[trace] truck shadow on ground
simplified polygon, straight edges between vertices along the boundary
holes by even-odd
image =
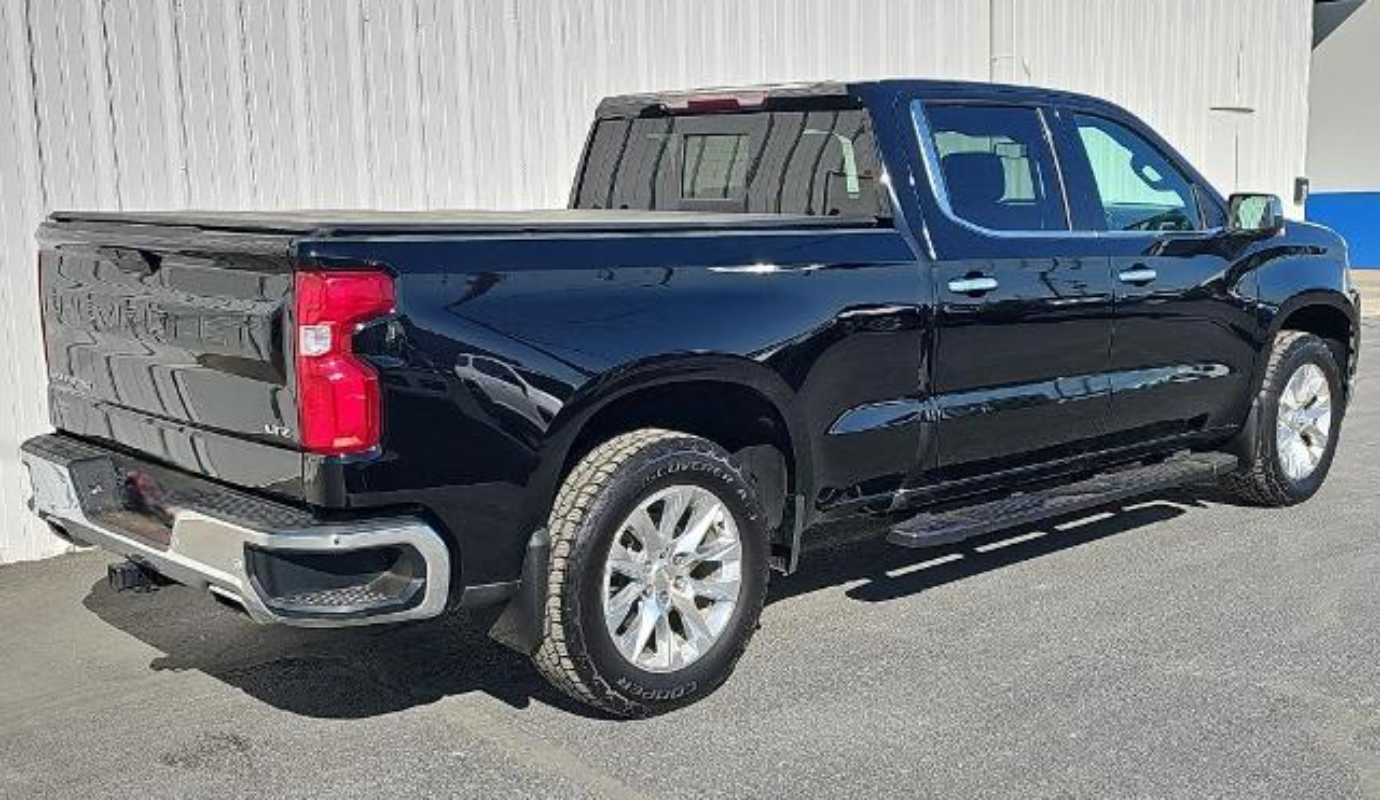
[[[149,664],[154,671],[198,671],[223,682],[264,703],[295,714],[318,718],[355,719],[394,713],[456,695],[479,691],[521,709],[534,700],[584,716],[598,715],[550,688],[525,658],[488,638],[482,619],[461,613],[419,623],[326,631],[259,626],[201,594],[181,587],[170,587],[151,594],[116,594],[102,580],[93,585],[83,604],[104,622],[164,653]],[[1181,490],[1137,506],[983,536],[960,544],[923,550],[905,550],[875,539],[810,553],[797,575],[774,579],[767,602],[773,603],[846,584],[845,596],[863,602],[881,602],[914,596],[941,585],[1165,521],[1218,497]]]
[[[861,602],[883,602],[911,596],[985,572],[1062,551],[1179,517],[1188,509],[1205,507],[1208,502],[1226,502],[1215,491],[1177,490],[1131,505],[1101,509],[1030,525],[1016,527],[949,545],[914,550],[895,546],[877,538],[807,553],[797,574],[774,583],[768,602],[777,602],[841,584],[852,584],[844,594]]]
[[[83,604],[105,622],[163,653],[148,665],[155,671],[197,671],[214,678],[262,702],[291,713],[316,718],[353,719],[375,717],[433,703],[446,697],[480,691],[516,708],[524,708],[533,700],[588,716],[592,711],[572,702],[546,684],[527,659],[489,639],[482,621],[464,612],[420,622],[335,630],[313,630],[257,625],[241,613],[221,605],[199,592],[176,586],[145,594],[116,593],[102,580],[93,585]]]

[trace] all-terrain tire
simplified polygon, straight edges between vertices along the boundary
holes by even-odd
[[[1244,444],[1246,457],[1237,472],[1225,477],[1222,484],[1241,500],[1253,505],[1272,507],[1292,505],[1307,500],[1320,488],[1328,473],[1334,455],[1344,411],[1344,389],[1342,375],[1332,348],[1319,336],[1301,331],[1283,330],[1276,336],[1256,402],[1256,424],[1242,435],[1250,437]],[[1287,474],[1282,461],[1277,433],[1281,408],[1281,396],[1292,377],[1308,364],[1316,365],[1326,380],[1330,396],[1330,432],[1320,459],[1310,473],[1301,478],[1292,478]]]
[[[579,701],[617,716],[648,717],[686,705],[712,692],[729,677],[758,624],[768,582],[768,546],[764,514],[752,482],[739,463],[720,447],[702,438],[666,430],[642,429],[615,437],[592,450],[569,473],[557,495],[548,524],[552,542],[542,641],[532,658],[539,671],[558,689]],[[656,672],[640,669],[619,652],[603,619],[604,565],[621,522],[648,497],[669,486],[693,485],[712,492],[733,518],[741,538],[741,580],[738,600],[726,625],[711,647],[681,670]]]

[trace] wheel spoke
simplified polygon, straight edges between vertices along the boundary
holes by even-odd
[[[1315,424],[1320,420],[1330,417],[1331,412],[1330,405],[1325,403],[1320,402],[1295,412],[1299,419],[1309,424]]]
[[[1321,399],[1327,388],[1326,381],[1320,370],[1310,365],[1302,370],[1305,404],[1309,405]]]
[[[681,555],[689,555],[698,550],[706,535],[720,519],[724,510],[722,504],[711,496],[697,496],[691,506],[691,516],[684,533],[675,540],[674,553]]]
[[[699,548],[693,555],[693,560],[697,563],[721,562],[739,556],[742,547],[738,541],[729,539],[716,539]]]
[[[653,635],[657,622],[661,615],[659,604],[653,597],[645,597],[640,604],[635,624],[631,625],[619,641],[620,652],[632,663],[638,663],[642,653],[646,648]]]
[[[612,545],[608,558],[608,567],[613,572],[639,581],[645,576],[647,561],[647,550],[633,551],[629,549],[620,542],[616,542]]]
[[[630,516],[624,526],[642,543],[644,552],[649,553],[659,551],[666,543],[656,525],[649,515],[646,507],[639,507]]]
[[[1295,373],[1286,384],[1280,395],[1280,403],[1282,407],[1292,411],[1302,406],[1303,399],[1301,393],[1301,373]]]
[[[1321,455],[1321,446],[1317,447],[1316,452],[1313,445],[1301,436],[1298,440],[1297,449],[1300,463],[1304,469],[1302,475],[1305,476],[1310,473],[1316,467]]]
[[[1291,377],[1290,383],[1294,385],[1296,394],[1300,400],[1305,398],[1305,390],[1310,378],[1307,364],[1299,367]]]
[[[663,502],[663,507],[658,531],[661,537],[661,547],[665,547],[675,540],[680,521],[684,515],[691,496],[689,487],[677,487],[668,493]]]
[[[708,599],[715,602],[736,600],[738,587],[736,581],[724,580],[712,576],[707,578],[689,580],[691,592],[694,596]]]
[[[657,659],[657,664],[665,668],[675,668],[676,664],[676,653],[677,649],[674,634],[670,625],[669,615],[664,605],[656,620],[655,627],[655,643]]]
[[[1307,461],[1310,471],[1317,467],[1322,458],[1325,447],[1325,442],[1321,440],[1311,440],[1304,443],[1304,450],[1307,455]]]
[[[605,617],[609,631],[618,631],[627,619],[634,603],[641,593],[641,586],[636,582],[631,582],[626,585],[607,601]]]
[[[1285,458],[1285,472],[1292,478],[1296,480],[1305,477],[1310,472],[1308,449],[1301,437],[1295,436],[1288,442]]]
[[[692,656],[698,656],[711,644],[714,638],[714,634],[704,616],[704,612],[696,605],[693,597],[686,593],[675,593],[671,598],[678,612],[687,635],[685,643],[686,648]]]

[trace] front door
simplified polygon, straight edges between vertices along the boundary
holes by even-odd
[[[917,478],[917,484],[963,482],[1079,455],[1094,448],[1106,429],[1110,401],[1109,366],[1113,293],[1108,258],[1085,252],[1084,241],[1070,234],[1070,218],[1047,126],[1038,107],[917,101],[913,109],[939,212],[926,221],[935,249],[936,342],[931,375],[931,397],[939,423],[936,467]]]
[[[1238,424],[1245,415],[1255,354],[1252,342],[1256,323],[1250,303],[1255,292],[1242,282],[1254,279],[1232,258],[1239,245],[1222,233],[1223,211],[1206,185],[1162,145],[1122,122],[1089,113],[1061,112],[1062,128],[1068,141],[1065,176],[1074,204],[1091,208],[1090,224],[1099,228],[1102,251],[1110,257],[1115,297],[1115,329],[1111,363],[1112,403],[1109,434],[1115,444],[1136,445],[1168,437],[1212,431]]]

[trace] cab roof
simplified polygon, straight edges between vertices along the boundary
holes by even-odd
[[[1012,102],[1057,104],[1127,114],[1124,109],[1106,100],[1070,91],[1031,86],[969,81],[900,78],[853,82],[834,81],[756,84],[631,94],[607,97],[598,105],[598,118],[620,118],[682,113],[713,113],[760,109],[773,110],[820,102],[855,107],[869,104],[869,98],[904,95],[938,99],[945,98]]]

